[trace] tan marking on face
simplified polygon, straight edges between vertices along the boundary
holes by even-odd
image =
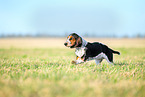
[[[74,45],[76,40],[75,39],[73,36],[68,36],[67,39],[66,44],[67,42],[67,47],[70,47]]]
[[[71,43],[72,47],[74,45],[76,40],[75,39],[73,36],[70,36],[70,39],[69,39]]]

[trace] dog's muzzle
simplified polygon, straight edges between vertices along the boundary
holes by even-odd
[[[65,46],[67,46],[67,43],[64,43]]]

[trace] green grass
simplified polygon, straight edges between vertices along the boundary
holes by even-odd
[[[108,64],[105,59],[100,65],[96,65],[94,61],[87,62],[82,64],[76,65],[71,64],[71,61],[75,59],[74,50],[68,48],[64,48],[32,49],[25,49],[12,48],[8,49],[0,49],[0,97],[144,97],[145,95],[145,48],[113,48],[121,52],[120,56],[114,54],[114,65]]]

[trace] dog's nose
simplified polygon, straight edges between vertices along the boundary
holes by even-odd
[[[65,46],[67,46],[67,43],[64,43]]]

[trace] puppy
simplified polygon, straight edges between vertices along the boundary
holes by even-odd
[[[97,42],[91,43],[86,41],[81,37],[77,34],[75,33],[71,33],[73,34],[70,34],[67,38],[66,42],[63,44],[67,47],[74,48],[77,50],[75,52],[76,56],[76,60],[71,62],[74,64],[78,64],[83,63],[90,60],[95,60],[96,64],[100,64],[104,58],[105,59],[106,59],[108,63],[113,64],[113,53],[116,54],[120,55],[121,54],[117,51],[115,51],[111,49],[105,45],[101,43]]]

